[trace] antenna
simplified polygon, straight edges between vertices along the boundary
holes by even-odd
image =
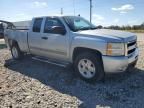
[[[63,8],[61,8],[61,15],[63,15]]]

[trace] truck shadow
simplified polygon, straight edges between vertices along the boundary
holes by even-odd
[[[9,65],[8,63],[7,68],[9,69],[27,76],[38,80],[42,83],[53,88],[55,90],[61,93],[70,95],[71,96],[75,96],[80,102],[80,108],[94,108],[98,105],[102,106],[117,107],[115,106],[114,106],[113,102],[125,104],[127,101],[131,101],[128,99],[131,98],[136,94],[135,90],[140,89],[138,88],[143,87],[144,83],[143,79],[144,77],[144,70],[141,70],[137,68],[132,71],[133,72],[127,73],[122,73],[113,75],[113,74],[106,75],[105,82],[99,82],[91,84],[89,84],[81,80],[77,77],[75,75],[72,69],[66,69],[53,65],[32,60],[30,57],[24,57],[26,58],[19,62],[12,61]],[[12,60],[7,60],[6,63],[7,63]],[[136,101],[140,101],[138,100],[133,100]],[[122,93],[124,97],[121,95]]]

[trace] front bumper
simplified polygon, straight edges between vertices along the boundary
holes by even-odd
[[[132,56],[128,57],[127,56],[119,57],[104,56],[102,56],[103,61],[104,71],[107,73],[111,73],[124,72],[129,66],[131,64],[137,61],[138,59],[139,52],[137,47],[136,49]]]

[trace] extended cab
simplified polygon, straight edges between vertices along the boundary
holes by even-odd
[[[11,51],[13,58],[17,60],[21,58],[26,53],[30,54],[35,55],[35,59],[55,64],[58,64],[62,66],[69,64],[73,64],[76,73],[83,79],[87,81],[99,80],[103,78],[104,73],[111,73],[124,72],[130,66],[134,67],[137,61],[138,57],[137,39],[136,35],[128,32],[124,32],[115,30],[102,29],[98,29],[92,24],[83,18],[78,16],[48,16],[46,17],[41,17],[35,18],[31,21],[31,25],[23,29],[19,29],[13,26],[5,31],[5,40]]]

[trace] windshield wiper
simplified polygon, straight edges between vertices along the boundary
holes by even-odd
[[[97,27],[92,27],[91,30],[98,29]]]
[[[90,30],[92,28],[88,27],[85,27],[77,29],[78,31],[81,30]]]
[[[93,30],[98,28],[96,27],[85,27],[77,29],[74,31],[78,31],[89,30]]]

